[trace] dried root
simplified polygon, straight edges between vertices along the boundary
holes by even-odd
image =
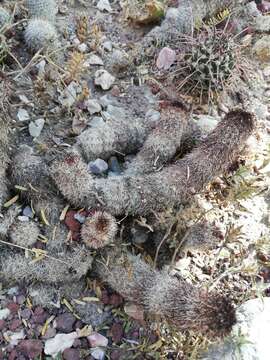
[[[197,288],[183,280],[170,276],[166,271],[160,272],[154,270],[137,256],[127,255],[122,255],[122,257],[115,257],[107,262],[107,264],[98,263],[97,270],[99,277],[122,295],[125,299],[136,303],[144,307],[144,309],[153,315],[157,315],[174,325],[181,331],[190,330],[206,334],[212,337],[221,337],[227,335],[235,322],[235,311],[231,302],[225,295],[221,295],[214,293],[210,293],[205,290]]]
[[[124,176],[105,179],[94,179],[88,172],[86,165],[77,154],[69,154],[62,160],[56,160],[51,167],[51,174],[57,186],[63,195],[74,205],[93,208],[97,208],[101,204],[106,210],[115,215],[127,213],[132,214],[146,214],[154,210],[159,210],[186,202],[196,193],[200,192],[212,180],[221,173],[225,172],[231,163],[238,155],[248,138],[255,129],[255,120],[252,114],[241,110],[235,110],[230,112],[197,148],[174,164],[166,167],[159,172],[141,176],[128,177]]]

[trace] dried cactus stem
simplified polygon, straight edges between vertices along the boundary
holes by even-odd
[[[144,307],[144,309],[153,315],[158,315],[174,325],[181,331],[190,330],[216,337],[221,337],[229,333],[233,324],[235,323],[235,311],[230,301],[226,296],[213,293],[208,293],[202,289],[197,288],[183,280],[171,276],[166,272],[159,272],[153,269],[146,263],[136,256],[128,255],[122,255],[122,257],[115,256],[108,261],[107,264],[97,263],[96,270],[100,278],[123,296],[127,300],[134,302]]]
[[[158,121],[146,122],[145,119],[133,119],[131,122],[130,119],[118,117],[118,118],[109,119],[105,122],[102,122],[101,124],[86,130],[77,138],[77,146],[87,161],[90,161],[99,158],[107,159],[116,152],[125,153],[132,153],[142,146],[147,136],[156,125]]]
[[[154,210],[159,210],[186,202],[196,193],[200,192],[212,180],[221,173],[225,172],[231,163],[237,156],[255,127],[255,120],[252,114],[241,110],[234,110],[227,114],[219,124],[200,145],[182,159],[158,172],[144,176],[124,177],[119,177],[104,179],[95,179],[88,173],[87,168],[78,155],[70,154],[63,160],[54,162],[51,167],[51,173],[60,191],[71,203],[77,206],[96,207],[101,206],[114,215],[127,213],[132,214],[147,214]]]
[[[134,159],[130,164],[124,175],[144,174],[159,170],[169,161],[172,159],[178,149],[180,148],[183,132],[186,125],[186,114],[178,108],[170,106],[162,111],[160,121],[153,131],[148,136],[142,148]]]

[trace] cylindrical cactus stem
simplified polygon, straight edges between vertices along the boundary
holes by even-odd
[[[31,18],[35,18],[44,19],[51,22],[54,22],[57,11],[57,5],[55,0],[26,0],[26,6],[28,10],[29,16]]]
[[[132,119],[125,117],[116,118],[111,118],[94,126],[91,127],[83,132],[78,136],[76,145],[87,161],[90,161],[99,158],[106,159],[117,152],[124,153],[132,153],[142,146],[147,136],[156,125],[159,120],[148,121],[144,119]]]
[[[149,174],[130,177],[121,176],[104,179],[94,179],[89,173],[86,165],[77,154],[69,154],[62,160],[56,160],[51,167],[51,173],[60,191],[72,204],[91,208],[101,206],[113,215],[124,214],[147,214],[154,210],[159,210],[186,202],[196,193],[202,191],[205,186],[218,175],[226,171],[231,163],[237,156],[243,147],[247,139],[252,134],[256,123],[253,114],[239,109],[229,112],[219,124],[197,148],[180,160],[158,172]]]
[[[34,51],[42,50],[47,51],[52,51],[57,50],[59,45],[57,32],[55,28],[51,23],[46,20],[42,19],[34,19],[36,18],[30,20],[25,30],[24,36],[27,47],[31,50]]]
[[[159,170],[169,161],[172,159],[176,152],[180,147],[182,135],[186,124],[186,112],[182,111],[176,107],[170,106],[161,111],[161,119],[157,125],[147,138],[142,148],[138,153],[125,172],[125,175],[133,175],[144,174]]]
[[[0,165],[1,163],[0,172],[0,211],[8,196],[8,192],[7,181],[6,172],[8,165],[9,161],[8,150],[8,126],[7,122],[3,119],[0,118]]]
[[[227,335],[230,331],[232,326],[235,322],[235,310],[230,300],[225,295],[221,295],[214,293],[209,293],[188,283],[184,279],[180,279],[170,276],[166,271],[160,272],[153,269],[137,256],[123,254],[119,256],[112,256],[111,252],[106,263],[97,262],[96,269],[99,277],[127,300],[134,302],[142,306],[148,312],[153,315],[157,315],[176,326],[180,331],[190,330],[216,337]]]
[[[80,280],[84,276],[85,276],[92,265],[92,256],[89,250],[87,250],[80,246],[78,246],[71,251],[49,254],[51,256],[42,258],[35,262],[32,258],[26,258],[24,254],[18,253],[14,254],[14,250],[7,249],[5,255],[0,258],[0,270],[1,274],[6,281],[14,280],[20,282],[25,281],[26,283],[30,283],[34,281],[50,284],[55,284],[68,283]]]
[[[10,13],[4,8],[0,6],[0,29],[6,25],[11,21],[12,17]]]

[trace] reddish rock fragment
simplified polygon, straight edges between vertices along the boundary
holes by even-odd
[[[110,331],[113,342],[117,344],[118,343],[120,342],[124,334],[124,332],[122,324],[118,323],[114,323],[112,326]]]
[[[19,351],[24,355],[30,358],[30,359],[34,359],[40,355],[41,355],[43,350],[43,346],[42,341],[38,340],[23,340],[19,343],[18,347]]]

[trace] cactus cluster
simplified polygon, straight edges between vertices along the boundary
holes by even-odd
[[[24,37],[27,45],[31,50],[36,51],[43,49],[44,50],[51,50],[56,48],[57,42],[57,33],[55,27],[49,22],[45,20],[41,19],[31,19],[28,24],[25,31]]]
[[[57,5],[55,0],[26,0],[26,6],[28,10],[29,16],[31,18],[45,19],[46,20],[50,22],[54,22],[56,13],[57,13]]]
[[[55,0],[27,0],[26,4],[29,13],[30,19],[25,31],[24,37],[27,45],[30,50],[35,51],[41,50],[46,51],[53,50],[57,49],[58,45],[58,36],[57,31],[54,25],[55,20],[55,16],[57,12],[57,6]]]
[[[189,43],[191,47],[183,57],[177,64],[173,72],[169,74],[175,84],[178,91],[182,90],[192,95],[197,94],[201,99],[206,96],[208,99],[212,99],[215,95],[222,91],[238,69],[240,74],[239,65],[239,46],[234,42],[234,37],[223,31],[219,31],[210,27],[206,27],[195,37],[190,39]]]

